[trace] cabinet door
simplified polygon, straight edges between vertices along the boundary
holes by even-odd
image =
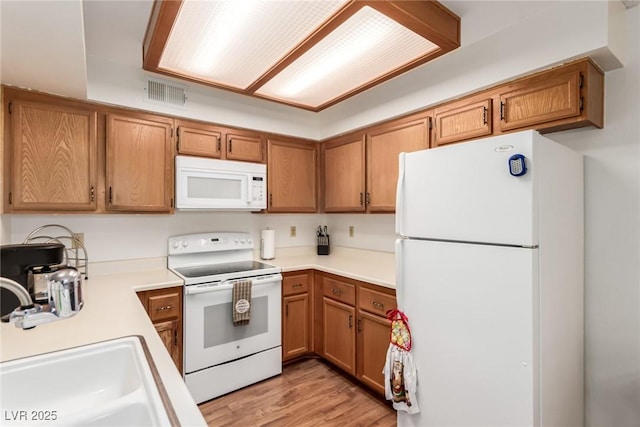
[[[109,114],[107,120],[107,141],[106,184],[107,210],[168,212],[172,211],[173,185],[172,120],[160,117],[156,119],[149,116],[142,118],[131,116]]]
[[[425,117],[420,119],[404,123],[384,127],[369,133],[367,137],[367,184],[366,201],[369,212],[395,212],[396,192],[398,174],[398,157],[401,152],[410,152],[428,148],[429,140],[429,118]]]
[[[231,131],[226,134],[226,159],[233,160],[246,161],[262,163],[264,162],[264,142],[262,136],[256,133],[240,132]]]
[[[475,102],[463,101],[450,103],[440,108],[435,109],[434,113],[435,119],[435,146],[441,146],[450,143],[485,136],[491,135],[492,131],[492,113],[491,109],[492,101],[490,98]]]
[[[268,139],[268,164],[267,168],[269,199],[268,212],[317,212],[316,178],[317,148],[317,144],[309,144],[288,142]]]
[[[365,201],[365,136],[361,135],[347,140],[335,142],[329,142],[325,145],[324,152],[325,178],[325,212],[360,212],[366,210]]]
[[[359,309],[358,320],[358,347],[357,378],[380,394],[384,396],[384,379],[383,370],[390,341],[390,321],[383,317],[372,315]]]
[[[97,112],[89,110],[60,105],[21,101],[13,101],[12,106],[12,169],[10,197],[12,210],[54,210],[61,211],[86,210],[96,210],[97,156]]]
[[[356,338],[354,325],[355,321],[355,308],[328,298],[324,296],[323,301],[323,356],[328,360],[352,375],[355,374]]]
[[[310,328],[309,321],[309,293],[300,294],[284,297],[283,302],[283,361],[308,353],[309,351],[310,336],[309,332]]]
[[[530,80],[524,80],[511,90],[500,94],[500,129],[504,131],[527,127],[532,127],[538,124],[580,115],[581,111],[580,90],[580,74],[578,70],[573,72],[556,74],[551,72],[543,77]]]
[[[155,322],[154,326],[164,344],[178,369],[182,374],[182,358],[179,341],[181,333],[180,332],[180,322],[177,320],[172,320],[156,323]]]
[[[178,143],[177,141],[178,154],[215,158],[222,158],[222,131],[216,127],[183,121],[176,121]]]

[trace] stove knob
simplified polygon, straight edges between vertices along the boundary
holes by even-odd
[[[179,246],[179,242],[177,241],[172,241],[171,246],[175,249],[177,249]]]
[[[188,245],[188,241],[186,240],[182,240],[181,242],[181,246],[184,248],[186,248]]]
[[[243,245],[245,242],[245,237],[243,236],[240,237],[240,241]]]
[[[246,241],[247,241],[248,244],[251,244],[252,242],[252,240],[250,236],[248,236]]]

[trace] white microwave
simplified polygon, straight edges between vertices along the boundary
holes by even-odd
[[[244,210],[257,211],[266,208],[266,165],[255,163],[222,160],[187,156],[176,156],[176,208],[182,210]]]

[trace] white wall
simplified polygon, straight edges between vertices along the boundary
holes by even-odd
[[[585,154],[585,399],[586,422],[588,426],[636,427],[640,425],[640,53],[640,6],[626,11],[626,35],[628,59],[625,68],[607,73],[605,82],[606,98],[604,130],[584,129],[548,135],[553,139]]]

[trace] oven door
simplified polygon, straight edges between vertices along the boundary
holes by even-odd
[[[185,286],[184,334],[185,338],[185,373],[190,373],[226,362],[238,359],[258,352],[281,346],[281,287],[282,277],[279,273],[252,279],[251,318],[248,325],[234,326],[232,318],[232,297],[233,281],[225,282],[221,284],[209,284]]]

